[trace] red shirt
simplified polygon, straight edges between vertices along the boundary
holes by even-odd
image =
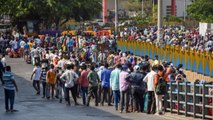
[[[84,87],[88,87],[89,85],[89,80],[87,78],[89,71],[85,70],[84,69],[81,73],[81,75],[79,79],[79,82],[80,86]]]

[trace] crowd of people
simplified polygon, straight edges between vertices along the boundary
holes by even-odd
[[[117,50],[115,40],[121,37],[128,37],[129,40],[144,40],[148,42],[155,42],[156,36],[156,31],[155,27],[146,28],[141,33],[135,26],[128,31],[121,32],[119,35],[105,36],[99,38],[88,35],[77,36],[67,35],[62,36],[58,35],[53,36],[45,35],[34,37],[17,36],[9,42],[8,56],[13,56],[17,54],[25,59],[27,63],[32,63],[35,67],[32,72],[31,79],[33,82],[33,87],[36,91],[36,95],[42,95],[42,98],[51,99],[59,99],[60,103],[66,102],[68,106],[71,105],[70,96],[70,91],[75,105],[79,105],[78,98],[82,98],[82,104],[86,106],[90,106],[90,100],[94,98],[95,106],[99,105],[104,106],[106,102],[108,106],[114,105],[115,110],[117,111],[129,113],[130,112],[145,112],[148,114],[154,114],[158,115],[163,114],[163,102],[162,97],[167,93],[167,82],[172,81],[187,81],[186,76],[183,72],[182,65],[175,67],[172,63],[159,60],[157,54],[155,60],[151,63],[148,55],[139,57],[130,52]],[[199,37],[196,31],[191,32],[182,30],[182,28],[173,27],[164,30],[164,43],[174,45],[181,45],[186,48],[193,48],[197,49],[202,48],[204,51],[205,45],[208,47],[211,52],[213,46],[212,37],[209,33],[206,37]],[[110,48],[115,47],[115,49],[106,51],[105,50],[97,49],[99,44],[107,43],[107,47]],[[4,78],[7,74],[2,75],[4,71],[10,71],[9,67],[7,68],[6,60],[2,59],[3,67],[2,71],[0,74]],[[2,83],[13,86],[12,91],[14,91],[17,86],[14,82],[4,82],[1,76]],[[7,102],[6,104],[6,111],[9,110]]]
[[[164,45],[181,46],[183,49],[200,51],[204,51],[212,53],[213,51],[213,33],[211,32],[206,32],[206,33],[203,37],[200,33],[199,35],[199,29],[187,29],[183,26],[176,26],[170,25],[172,26],[163,26],[163,28],[161,30],[161,36],[160,45]],[[119,37],[124,38],[129,40],[133,40],[149,42],[156,44],[157,44],[157,28],[156,26],[152,26],[148,27],[140,28],[134,26],[132,27],[124,28],[124,30],[119,33]]]

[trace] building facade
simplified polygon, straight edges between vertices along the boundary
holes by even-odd
[[[164,17],[168,16],[172,16],[170,15],[180,17],[184,17],[184,14],[187,15],[187,11],[186,10],[188,5],[190,5],[192,3],[191,0],[163,0],[163,5],[162,3],[163,11],[162,9],[163,15]]]
[[[186,13],[187,6],[191,4],[192,3],[191,1],[193,0],[163,0],[162,13],[164,17],[171,16],[184,17],[184,15],[187,16],[187,11]],[[102,16],[105,16],[105,17],[103,17],[103,21],[106,21],[106,15],[107,16],[109,15],[109,11],[114,11],[115,7],[115,0],[102,0],[103,11]],[[118,0],[118,10],[125,10],[122,5],[122,2],[129,1],[127,0]],[[159,0],[151,0],[155,3],[153,4],[157,4],[157,1]]]

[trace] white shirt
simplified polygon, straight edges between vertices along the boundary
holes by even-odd
[[[34,49],[30,52],[34,55],[34,59],[36,57],[39,57],[39,53],[38,49]]]
[[[106,58],[106,57],[105,53],[99,53],[98,59],[101,61],[105,60]]]
[[[49,54],[46,54],[46,59],[49,59]]]
[[[62,68],[62,70],[64,70],[65,60],[63,59],[58,62],[58,67]]]
[[[6,67],[7,65],[7,61],[5,57],[4,56],[1,60],[1,61],[3,65],[3,67]]]
[[[49,54],[49,59],[52,60],[53,60],[53,59],[55,55],[52,53]]]
[[[65,81],[65,86],[66,88],[70,88],[74,86],[75,83],[79,77],[73,70],[66,70],[61,76],[60,78]]]
[[[33,79],[34,80],[40,80],[41,72],[42,71],[40,67],[35,67],[33,70],[33,72],[35,72]]]
[[[154,75],[157,74],[155,71],[152,71],[148,73],[143,80],[143,81],[147,83],[147,91],[154,91],[155,87],[154,89]]]

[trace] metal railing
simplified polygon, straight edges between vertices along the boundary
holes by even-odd
[[[168,91],[166,95],[163,97],[165,98],[164,105],[166,109],[165,109],[168,113],[168,111],[172,113],[183,114],[186,116],[192,116],[195,118],[209,119],[213,119],[213,115],[212,117],[213,111],[213,106],[212,102],[213,96],[211,92],[210,93],[210,89],[213,89],[213,84],[204,83],[202,84],[186,82],[172,82],[168,83]]]

